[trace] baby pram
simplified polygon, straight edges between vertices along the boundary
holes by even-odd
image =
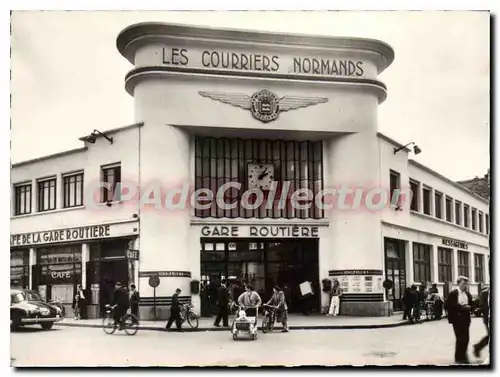
[[[246,333],[250,336],[252,340],[256,340],[257,338],[258,309],[258,307],[249,307],[245,308],[239,305],[233,318],[232,324],[230,328],[233,338],[233,340],[237,340],[239,335],[242,333]]]

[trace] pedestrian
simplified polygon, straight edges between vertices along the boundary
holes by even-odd
[[[180,309],[179,296],[181,292],[181,289],[177,288],[173,296],[172,295],[171,311],[169,319],[166,326],[166,329],[170,329],[170,328],[174,321],[175,321],[177,330],[180,331],[181,329],[181,316]]]
[[[412,315],[415,320],[417,323],[421,323],[421,312],[420,295],[417,287],[415,284],[411,286],[411,309]]]
[[[406,287],[403,297],[402,302],[403,300],[403,306],[404,310],[402,319],[404,320],[408,319],[411,315],[412,303],[412,297],[411,289],[410,287]]]
[[[113,313],[114,315],[115,325],[119,324],[119,330],[123,330],[124,326],[123,319],[129,307],[129,298],[128,294],[125,289],[119,281],[115,285],[115,290],[113,296],[113,304],[112,302],[114,308]]]
[[[220,322],[222,318],[224,328],[225,327],[229,327],[228,322],[228,314],[229,296],[229,292],[225,280],[222,280],[219,288],[217,294],[217,301],[218,313],[213,326],[220,327]]]
[[[472,298],[470,294],[467,290],[468,278],[461,275],[457,280],[458,288],[450,292],[446,300],[445,307],[448,313],[448,321],[452,324],[456,339],[455,350],[455,362],[462,364],[469,364],[467,353],[467,350],[469,342],[469,332],[471,320],[471,312]]]
[[[278,286],[273,286],[273,295],[267,303],[267,305],[275,306],[276,310],[276,321],[282,324],[283,327],[282,332],[288,332],[288,308],[286,303],[285,294]]]
[[[136,317],[132,319],[135,323],[137,321],[139,317],[138,310],[140,298],[139,292],[136,289],[136,287],[133,283],[130,287],[130,302],[131,314]]]
[[[329,311],[327,315],[330,316],[337,316],[339,312],[340,304],[340,298],[342,294],[343,293],[341,288],[340,287],[338,280],[335,280],[332,287],[330,291],[330,304]]]
[[[436,294],[440,293],[439,292],[438,287],[437,289],[437,284],[435,283],[434,282],[429,290],[429,295]]]
[[[86,314],[86,299],[82,286],[79,284],[77,287],[77,294],[79,297],[78,302],[79,316],[78,320],[79,319],[85,318]]]
[[[480,303],[479,303],[483,320],[485,326],[488,334],[484,337],[476,344],[473,347],[474,357],[475,355],[478,359],[483,348],[485,348],[489,344],[490,332],[489,322],[490,298],[490,291],[489,286],[481,291],[480,296]]]
[[[80,312],[79,300],[79,296],[77,293],[74,297],[72,307],[74,314],[74,318],[75,320],[79,320],[81,319]]]
[[[238,300],[238,304],[244,308],[248,317],[256,317],[258,307],[262,304],[262,300],[259,294],[255,291],[251,285],[246,285],[246,291],[239,296]]]

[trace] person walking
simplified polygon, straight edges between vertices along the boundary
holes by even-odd
[[[276,321],[282,324],[283,327],[282,332],[288,332],[288,308],[286,303],[285,294],[278,286],[273,286],[273,295],[267,303],[267,305],[275,306],[276,310]]]
[[[412,304],[412,300],[411,295],[412,297],[411,289],[410,287],[406,287],[403,297],[402,302],[403,300],[403,306],[404,310],[403,315],[403,320],[407,320],[411,315]]]
[[[179,296],[181,292],[181,289],[177,288],[173,296],[172,295],[171,311],[169,319],[166,326],[166,329],[170,329],[170,328],[174,321],[176,322],[176,327],[178,331],[181,331],[181,324],[180,309]]]
[[[128,294],[120,282],[115,283],[115,290],[113,296],[113,303],[114,309],[113,313],[114,315],[115,325],[119,323],[119,330],[123,330],[124,324],[122,318],[126,313],[129,307],[129,298]]]
[[[478,343],[473,346],[473,352],[475,357],[479,358],[482,350],[489,344],[490,332],[489,324],[490,296],[490,291],[489,286],[481,291],[480,296],[480,301],[479,305],[482,313],[483,321],[487,331],[487,335],[481,339]]]
[[[330,316],[337,316],[339,312],[340,304],[340,298],[342,294],[342,290],[340,287],[338,280],[335,280],[331,289],[330,294],[330,304],[329,311],[327,315]]]
[[[213,326],[220,327],[220,322],[222,318],[224,328],[225,327],[229,327],[228,322],[228,314],[229,296],[229,292],[225,280],[222,280],[220,287],[218,288],[217,297],[217,301],[218,313]]]
[[[455,362],[462,364],[469,364],[467,353],[467,350],[469,342],[469,332],[471,320],[471,312],[472,298],[470,294],[467,290],[468,278],[461,275],[457,280],[458,288],[449,293],[445,303],[445,307],[448,313],[448,321],[452,324],[456,339],[455,350]]]
[[[138,310],[140,298],[139,292],[136,289],[136,287],[133,283],[130,287],[130,302],[131,314],[135,316],[134,322],[135,321],[137,321],[139,316],[138,314]]]
[[[78,310],[79,314],[78,319],[81,319],[86,317],[86,300],[84,292],[82,287],[80,284],[77,286],[78,306]]]

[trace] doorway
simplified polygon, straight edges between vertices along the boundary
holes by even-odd
[[[318,239],[201,239],[201,268],[202,284],[206,291],[205,303],[213,308],[216,301],[216,295],[217,287],[221,280],[227,280],[234,288],[233,296],[238,296],[243,282],[251,284],[261,297],[264,302],[272,296],[273,287],[277,286],[284,290],[289,312],[319,311],[320,305],[318,247]],[[310,281],[313,285],[315,294],[311,297],[305,299],[301,297],[299,285],[305,281]]]
[[[406,287],[406,261],[405,246],[406,242],[403,240],[388,238],[384,238],[385,270],[385,278],[393,281],[393,289],[386,291],[387,299],[393,301],[394,310],[403,310],[403,297]]]
[[[99,287],[99,298],[100,316],[104,316],[105,305],[112,303],[116,283],[120,282],[126,286],[128,286],[128,275],[127,260],[101,260],[100,265],[101,283]]]

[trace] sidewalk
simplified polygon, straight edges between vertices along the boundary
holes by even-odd
[[[407,321],[402,321],[402,314],[398,314],[388,317],[359,317],[345,316],[329,317],[322,315],[314,315],[306,316],[298,314],[290,314],[288,317],[289,329],[294,330],[321,329],[363,329],[386,328],[406,325]],[[228,328],[216,327],[213,324],[216,316],[209,318],[205,317],[199,318],[199,325],[197,329],[191,329],[187,323],[183,323],[183,331],[228,331]],[[72,318],[66,318],[55,325],[60,326],[83,327],[102,327],[102,319],[76,320]],[[166,331],[165,326],[167,321],[141,321],[139,329],[143,330]],[[275,329],[282,329],[281,324],[276,324]],[[231,316],[229,319],[231,325]],[[261,322],[261,318],[259,318],[259,323]]]

